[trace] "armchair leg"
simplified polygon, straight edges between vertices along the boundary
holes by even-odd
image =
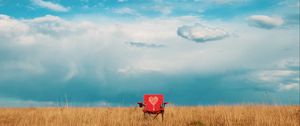
[[[164,112],[160,113],[162,114],[162,122],[164,119]]]
[[[156,114],[154,118],[152,119],[156,119],[156,118],[159,114],[160,113]]]

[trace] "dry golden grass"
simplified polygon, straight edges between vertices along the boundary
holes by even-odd
[[[189,107],[178,107],[174,106],[166,107],[165,120],[161,122],[161,116],[157,119],[154,120],[149,118],[144,119],[143,114],[140,108],[135,107],[121,108],[123,107],[111,108],[0,108],[0,126],[154,126],[158,125],[175,126],[200,126],[204,125],[211,126],[232,126],[300,126],[300,106],[278,106],[256,105],[239,105],[237,106],[223,106]]]

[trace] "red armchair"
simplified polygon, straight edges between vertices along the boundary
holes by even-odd
[[[136,103],[139,104],[139,107],[143,107],[144,116],[144,118],[146,114],[151,114],[155,115],[154,118],[155,119],[160,113],[162,116],[162,121],[164,117],[164,109],[166,104],[168,104],[168,102],[164,102],[164,96],[161,94],[145,94],[144,97],[144,103],[140,102]]]

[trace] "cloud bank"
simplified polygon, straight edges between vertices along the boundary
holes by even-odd
[[[198,17],[190,17],[138,19],[131,21],[121,21],[103,17],[98,19],[90,20],[81,17],[72,19],[66,19],[51,15],[27,19],[18,19],[5,15],[0,15],[0,106],[9,106],[16,103],[27,105],[43,105],[48,106],[60,104],[67,98],[70,105],[89,105],[93,106],[114,105],[133,105],[142,99],[142,95],[146,93],[164,93],[168,101],[175,104],[186,105],[221,104],[248,103],[274,103],[271,98],[279,98],[277,103],[290,104],[298,104],[299,98],[295,96],[300,92],[295,89],[295,83],[300,81],[295,79],[295,69],[299,68],[297,64],[293,66],[294,62],[298,62],[299,41],[297,29],[281,29],[268,31],[252,29],[247,26],[237,28],[236,23],[223,25],[224,29],[231,31],[239,31],[239,37],[229,37],[221,42],[200,45],[195,43],[188,43],[177,35],[177,28],[186,24],[199,22]],[[188,27],[188,32],[197,32],[189,36],[203,38],[202,31],[209,31],[204,38],[215,38],[211,36],[223,36],[222,32],[203,26],[193,25]],[[164,44],[166,48],[147,49],[151,47],[156,47]],[[295,58],[291,63],[282,62],[288,58]],[[262,97],[266,91],[273,97]],[[210,26],[221,23],[210,22]],[[193,30],[192,26],[199,27]],[[132,42],[127,44],[123,42]],[[275,72],[279,74],[271,74]],[[149,43],[154,42],[159,44]]]
[[[210,41],[220,40],[225,38],[229,36],[229,34],[223,30],[218,28],[214,28],[202,25],[202,24],[197,23],[191,26],[184,25],[178,28],[177,33],[180,36],[186,39],[201,43],[205,42]]]

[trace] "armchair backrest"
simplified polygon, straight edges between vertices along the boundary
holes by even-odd
[[[163,106],[164,96],[161,94],[145,94],[144,97],[144,110],[151,111],[156,111],[163,110]]]

